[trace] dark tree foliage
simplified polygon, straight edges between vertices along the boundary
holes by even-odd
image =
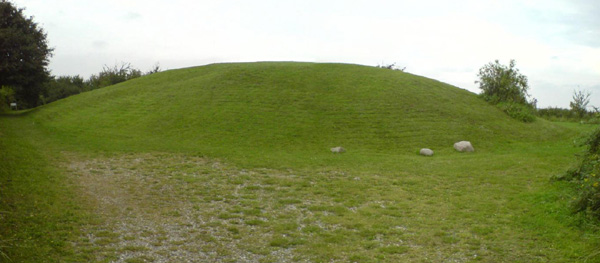
[[[22,106],[34,107],[37,106],[44,84],[49,79],[49,73],[46,68],[52,53],[53,49],[48,47],[46,33],[34,22],[32,17],[28,18],[24,16],[22,8],[15,7],[12,3],[5,0],[0,0],[0,85],[12,87],[15,91],[15,96]]]
[[[61,76],[57,77],[53,77],[50,81],[46,83],[45,89],[46,93],[44,97],[45,103],[48,103],[87,91],[87,86],[84,81],[84,79],[79,76]]]

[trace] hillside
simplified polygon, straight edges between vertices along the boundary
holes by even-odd
[[[127,151],[138,149],[158,151],[193,152],[203,155],[248,158],[247,154],[258,154],[266,158],[288,156],[292,159],[302,156],[329,156],[328,148],[341,145],[353,152],[401,155],[413,154],[423,147],[445,152],[458,140],[471,140],[479,151],[491,151],[516,141],[553,139],[562,130],[542,120],[532,124],[525,124],[511,119],[494,107],[477,98],[475,94],[437,81],[403,72],[363,66],[342,64],[286,63],[243,63],[239,64],[221,64],[167,71],[69,98],[43,107],[33,114],[34,119],[52,136],[68,136],[74,146],[81,145],[97,150],[116,149]]]
[[[583,218],[572,215],[568,205],[575,195],[567,182],[550,182],[549,176],[564,172],[575,160],[573,156],[582,150],[572,143],[595,126],[572,123],[552,123],[541,120],[526,124],[514,120],[469,92],[434,80],[398,71],[356,65],[300,63],[244,63],[211,65],[163,72],[60,100],[28,112],[0,116],[0,261],[25,262],[475,262],[599,262],[600,233]],[[458,140],[469,140],[475,145],[475,153],[457,153],[451,146]],[[424,146],[436,151],[432,158],[416,154]],[[342,146],[349,150],[343,154],[332,154],[328,148]]]

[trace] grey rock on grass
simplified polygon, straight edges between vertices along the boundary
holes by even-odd
[[[347,151],[343,148],[344,147],[339,146],[337,147],[335,147],[330,149],[332,153],[343,153]]]
[[[454,145],[454,149],[455,149],[460,152],[473,152],[474,150],[473,146],[472,145],[469,141],[459,141],[461,142],[456,142]]]
[[[419,153],[421,154],[419,155],[429,156],[433,156],[434,153],[433,150],[426,148],[422,148],[424,149],[421,149]]]

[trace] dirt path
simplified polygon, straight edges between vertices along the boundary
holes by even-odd
[[[236,216],[225,213],[240,204],[239,190],[244,184],[229,184],[225,181],[238,180],[239,175],[248,175],[248,172],[229,169],[219,163],[201,158],[162,154],[146,154],[142,155],[129,155],[109,158],[85,159],[72,155],[68,168],[80,186],[82,198],[93,205],[93,212],[99,216],[97,224],[88,226],[87,233],[77,245],[83,253],[89,254],[92,260],[118,262],[225,262],[294,261],[291,249],[279,248],[272,249],[269,245],[272,234],[261,231],[255,231],[256,225],[265,223],[269,220],[261,215],[260,209],[252,213],[256,215]],[[261,203],[261,195],[255,195],[256,203]]]
[[[490,250],[495,246],[509,251],[519,244],[498,239],[490,232],[481,232],[477,226],[488,224],[461,215],[454,218],[451,205],[440,206],[434,200],[453,198],[463,206],[462,210],[479,209],[463,203],[462,196],[451,194],[459,191],[430,179],[425,181],[408,175],[349,174],[335,171],[287,171],[264,169],[243,170],[214,160],[178,154],[152,153],[89,158],[66,153],[69,160],[65,167],[78,184],[82,201],[89,204],[91,214],[97,215],[97,220],[87,226],[76,247],[93,262],[322,262],[368,262],[372,261],[393,262],[470,262],[485,257],[484,262],[510,261],[517,256]],[[422,189],[430,189],[425,184],[446,186],[450,192],[440,189],[423,193]],[[459,184],[471,192],[479,185]],[[476,223],[465,225],[465,219]]]

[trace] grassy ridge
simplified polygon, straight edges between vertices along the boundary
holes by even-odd
[[[268,158],[282,158],[292,166],[299,165],[296,160],[310,156],[323,161],[309,165],[323,165],[332,162],[327,149],[341,144],[352,152],[363,152],[385,154],[413,154],[424,146],[443,152],[460,140],[471,140],[480,151],[491,151],[515,141],[538,140],[550,140],[566,131],[542,121],[532,124],[523,124],[508,118],[495,108],[478,99],[474,94],[437,81],[401,72],[355,65],[296,63],[251,63],[246,64],[221,64],[164,72],[77,96],[45,106],[34,115],[34,120],[52,135],[65,136],[75,145],[84,145],[84,149],[130,151],[149,150],[187,152],[231,158],[253,164],[271,163]]]

